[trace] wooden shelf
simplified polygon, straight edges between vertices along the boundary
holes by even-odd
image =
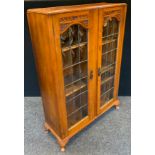
[[[108,93],[114,89],[114,87],[112,87],[106,91],[102,94],[101,95],[100,97],[103,98],[101,97]]]
[[[114,64],[113,66],[107,67],[105,67],[101,68],[101,74],[106,73],[104,72],[110,71],[110,70],[115,68]]]
[[[110,34],[106,36],[103,36],[102,39],[104,39],[110,37],[117,36],[119,34],[117,33],[113,33],[115,34]]]
[[[87,62],[87,60],[82,60],[84,61],[80,61],[76,63],[72,64],[69,65],[64,67],[63,70],[65,70],[69,68],[73,68],[74,66],[82,64]]]
[[[112,69],[115,68],[115,63],[112,64],[101,68],[101,74],[103,74],[103,73]]]
[[[67,117],[69,117],[78,112],[83,108],[85,108],[87,105],[87,103],[83,105],[78,108],[70,113]]]
[[[117,48],[113,48],[115,49],[112,49],[103,53],[102,55],[105,55],[111,52],[116,52],[117,50]]]
[[[103,45],[117,41],[117,39],[112,39],[104,41],[103,40],[102,45]]]
[[[107,78],[101,82],[101,85],[115,78],[113,77],[115,76],[112,76]]]
[[[62,48],[62,52],[65,52],[71,49],[76,49],[74,48],[81,47],[87,45],[87,42],[81,42],[83,43],[73,45],[68,47],[64,47]]]
[[[86,79],[87,81],[87,76],[84,76],[80,78],[76,78],[77,79],[72,82],[67,82],[70,83],[64,86],[67,87],[76,83],[82,80]],[[73,76],[73,79],[75,79],[76,76]]]
[[[66,89],[66,97],[78,91],[86,86],[86,84],[85,83],[81,81],[81,82],[78,83],[70,86],[67,88]]]

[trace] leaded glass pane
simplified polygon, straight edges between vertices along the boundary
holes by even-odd
[[[83,27],[79,24],[76,24],[71,26],[62,34],[61,35],[61,45],[62,53],[63,65],[64,81],[65,87],[66,103],[67,113],[68,123],[68,127],[71,127],[86,116],[88,115],[88,83],[87,79],[88,75],[88,64],[87,49],[88,45],[87,36],[87,29]]]
[[[101,85],[100,87],[101,91],[100,102],[100,106],[102,106],[106,103],[110,101],[113,97],[114,85],[114,79],[116,60],[117,45],[118,37],[118,28],[119,24],[115,17],[111,19],[113,20],[108,20],[106,24],[105,23],[103,27],[102,40],[102,46],[101,69]]]

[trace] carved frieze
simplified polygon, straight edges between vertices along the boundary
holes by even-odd
[[[70,24],[68,23],[63,23],[65,24],[60,24],[60,31],[62,32],[63,31],[68,27],[69,27]]]
[[[66,30],[72,25],[75,23],[69,22],[71,23],[64,23],[60,24],[60,30],[62,34],[65,30]],[[88,28],[88,20],[84,20],[80,21],[76,23],[75,24],[79,24],[86,28]]]
[[[104,14],[107,15],[117,14],[121,14],[121,10],[111,10],[109,11],[105,11]]]
[[[60,30],[62,34],[69,26],[70,26],[74,24],[81,24],[82,26],[87,28],[88,26],[88,14],[85,14],[81,15],[76,15],[64,17],[62,17],[59,19],[60,25]]]
[[[76,15],[64,17],[60,18],[60,23],[68,22],[72,22],[78,20],[84,20],[88,19],[88,15],[86,14],[82,15]]]
[[[82,20],[84,21],[80,21],[80,22],[83,26],[88,27],[88,20]]]

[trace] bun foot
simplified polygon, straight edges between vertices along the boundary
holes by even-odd
[[[61,147],[61,152],[65,152],[65,148],[63,147]]]
[[[119,110],[121,108],[117,105],[115,106],[116,110]]]

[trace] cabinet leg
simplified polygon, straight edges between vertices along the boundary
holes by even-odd
[[[115,106],[116,110],[119,110],[120,106],[119,108],[119,105],[117,105]]]
[[[59,138],[58,142],[60,146],[61,150],[61,152],[65,152],[65,147],[69,140],[69,139],[60,140]]]
[[[61,147],[61,152],[65,152],[65,147]]]
[[[64,152],[65,151],[65,147],[68,142],[70,138],[68,137],[67,137],[63,139],[61,139],[49,125],[45,122],[44,125],[44,130],[48,132],[49,131],[54,135],[57,140],[58,143],[60,147],[61,152]]]

